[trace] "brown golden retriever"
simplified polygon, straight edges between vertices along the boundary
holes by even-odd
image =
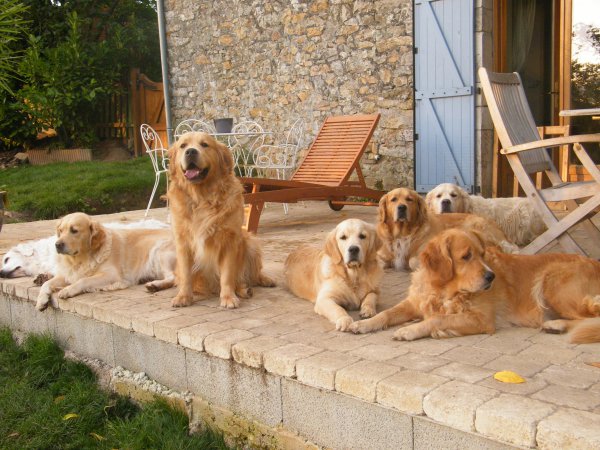
[[[467,231],[479,231],[487,244],[498,245],[505,251],[512,252],[517,251],[518,247],[508,241],[504,234],[495,223],[488,219],[470,214],[450,214],[438,215],[428,212],[424,199],[415,191],[405,188],[399,188],[389,192],[382,197],[379,202],[377,231],[384,244],[378,255],[386,268],[392,267],[398,270],[414,270],[418,264],[418,255],[430,239],[442,231],[449,228],[460,228]]]
[[[315,312],[325,317],[335,324],[337,330],[346,331],[353,321],[346,309],[353,310],[360,309],[360,317],[372,317],[376,312],[376,305],[379,293],[378,285],[383,274],[377,260],[377,251],[381,243],[373,226],[357,219],[349,219],[340,223],[329,233],[323,250],[310,246],[300,247],[289,255],[285,263],[285,273],[288,286],[295,295],[315,303]]]
[[[159,283],[172,284],[174,280],[175,258],[175,250],[171,230],[167,229],[113,229],[104,226],[84,213],[72,213],[59,220],[56,230],[57,236],[55,247],[57,253],[56,260],[55,275],[43,284],[38,295],[36,306],[38,310],[45,310],[52,300],[52,293],[58,290],[58,298],[65,299],[87,292],[123,289],[147,280],[155,280]]]
[[[194,293],[205,295],[220,291],[221,307],[232,308],[239,306],[239,297],[246,298],[252,295],[251,286],[274,286],[274,282],[262,272],[262,257],[258,241],[242,229],[244,212],[243,189],[233,172],[233,160],[230,150],[206,133],[193,132],[182,135],[169,150],[170,166],[170,183],[168,197],[170,202],[177,256],[176,280],[180,291],[172,301],[173,306],[191,305]],[[160,289],[169,286],[155,286]]]
[[[549,332],[570,332],[570,341],[576,343],[600,342],[600,262],[583,256],[568,254],[550,254],[528,255],[504,254],[495,247],[485,247],[480,234],[451,229],[445,231],[431,241],[421,255],[421,267],[413,274],[407,298],[394,307],[382,312],[370,319],[353,323],[349,329],[356,333],[364,333],[419,319],[424,320],[399,329],[393,337],[400,340],[413,340],[429,336],[438,338],[494,332],[496,315],[517,326],[540,327]]]

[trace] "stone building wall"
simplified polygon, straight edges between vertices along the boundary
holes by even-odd
[[[388,189],[399,186],[413,186],[414,178],[413,139],[413,105],[412,0],[229,0],[165,0],[173,117],[174,125],[186,118],[234,117],[236,121],[244,119],[256,120],[269,130],[283,131],[298,117],[303,117],[307,122],[306,141],[310,142],[327,116],[333,115],[380,112],[382,116],[372,141],[373,145],[362,160],[362,167],[369,186]]]

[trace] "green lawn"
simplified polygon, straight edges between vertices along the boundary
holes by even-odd
[[[149,158],[143,157],[126,161],[112,162],[101,162],[97,161],[73,163],[58,163],[41,166],[26,165],[0,171],[0,190],[8,190],[9,210],[17,212],[25,220],[53,219],[72,212],[80,211],[92,214],[111,213],[136,209],[145,209],[154,183],[154,172]],[[165,192],[163,175],[161,184],[152,206],[165,206],[158,197]]]
[[[9,329],[0,327],[0,449],[6,450],[13,449],[132,449],[227,449],[221,435],[210,431],[194,436],[187,435],[188,419],[184,413],[171,407],[163,401],[156,401],[139,408],[125,398],[99,390],[94,373],[84,364],[64,359],[63,352],[53,340],[47,337],[31,335],[20,346],[16,344]]]

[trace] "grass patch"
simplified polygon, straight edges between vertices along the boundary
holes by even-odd
[[[94,161],[71,163],[58,163],[41,166],[25,165],[0,171],[0,190],[8,190],[9,209],[22,215],[24,220],[54,219],[66,214],[78,211],[94,214],[112,213],[137,209],[145,209],[155,180],[154,172],[149,158],[139,157],[127,161],[107,162]],[[161,178],[158,194],[165,193],[164,177]],[[163,205],[157,194],[152,205],[156,206]]]
[[[228,449],[221,435],[209,430],[202,434],[188,436],[188,418],[183,412],[173,408],[164,401],[157,400],[140,408],[123,397],[100,390],[96,383],[95,374],[83,363],[65,360],[63,351],[52,339],[42,336],[30,335],[21,346],[16,344],[9,329],[0,327],[0,449],[170,449]]]

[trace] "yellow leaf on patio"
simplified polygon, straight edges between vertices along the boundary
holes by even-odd
[[[79,415],[74,413],[67,413],[63,418],[63,420],[68,420],[73,419],[79,417]]]
[[[522,377],[514,372],[510,371],[501,371],[494,374],[494,379],[506,383],[518,384],[519,383],[524,383],[526,380]]]

